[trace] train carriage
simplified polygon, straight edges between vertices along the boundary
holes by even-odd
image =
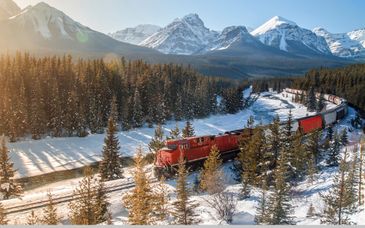
[[[342,107],[335,112],[337,112],[337,116],[336,119],[339,120],[343,118],[346,114],[345,108],[343,107]]]
[[[300,129],[302,132],[302,133],[306,134],[323,128],[323,124],[322,117],[321,115],[315,115],[317,116],[313,116],[304,118],[298,120],[299,122]]]
[[[330,111],[322,114],[325,126],[328,126],[334,124],[337,120],[337,114],[336,110],[332,110],[334,111]]]

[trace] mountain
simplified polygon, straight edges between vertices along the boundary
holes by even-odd
[[[139,44],[146,47],[153,48],[163,53],[167,54],[171,54],[190,55],[198,52],[205,48],[209,44],[219,36],[217,32],[209,30],[204,24],[197,14],[190,14],[182,18],[178,18],[168,25]]]
[[[319,37],[311,31],[300,27],[295,23],[279,16],[275,16],[252,32],[252,36],[253,35],[258,38],[261,42],[265,44],[287,52],[306,56],[309,55],[331,55],[331,52],[324,38],[323,37]]]
[[[20,13],[21,9],[18,7],[16,3],[15,3],[11,0],[0,0],[0,20],[8,19],[8,18],[17,14]]]
[[[161,27],[155,25],[145,24],[143,25],[139,25],[135,27],[131,28],[127,28],[108,35],[111,36],[111,37],[119,41],[137,45],[138,44],[161,29]]]
[[[329,32],[323,28],[316,28],[312,31],[318,35],[319,36],[323,37],[326,41],[333,55],[340,57],[349,58],[360,58],[365,57],[365,49],[361,44],[360,42],[356,40],[351,38],[348,34],[344,33],[333,34]]]
[[[355,30],[346,34],[353,40],[355,40],[361,43],[364,48],[365,46],[365,28],[360,29],[356,30]]]
[[[18,14],[6,20],[0,21],[0,48],[4,51],[21,50],[25,50],[46,53],[69,53],[92,56],[99,56],[108,53],[113,53],[118,55],[122,55],[133,58],[139,58],[153,54],[158,54],[158,52],[150,49],[120,42],[115,40],[104,34],[93,30],[75,21],[61,11],[54,8],[45,3],[41,2],[34,6],[29,6]]]

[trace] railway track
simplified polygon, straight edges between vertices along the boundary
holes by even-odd
[[[48,199],[44,199],[46,200],[41,200],[24,204],[19,204],[14,206],[6,207],[5,208],[5,214],[9,215],[10,214],[14,214],[22,212],[30,211],[35,209],[39,209],[47,206],[48,204]],[[54,198],[53,197],[53,201],[55,205],[69,202],[80,198],[80,196],[75,195],[71,193],[71,194],[66,195]],[[106,187],[106,193],[110,193],[128,189],[135,187],[135,183],[133,182],[129,182],[122,185],[118,186],[116,186]],[[150,180],[150,183],[154,183],[158,182],[158,180],[154,178]]]

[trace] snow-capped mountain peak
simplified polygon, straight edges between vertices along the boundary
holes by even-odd
[[[329,32],[325,29],[320,27],[318,27],[314,29],[313,28],[313,32],[322,37],[325,39],[333,55],[340,57],[351,58],[355,57],[356,58],[365,56],[365,49],[361,44],[360,42],[355,39],[352,39],[349,34],[344,33],[340,33],[334,34]]]
[[[353,40],[355,40],[361,43],[364,48],[365,48],[365,28],[361,28],[363,29],[358,29],[350,32],[346,34]]]
[[[0,0],[0,20],[8,19],[8,18],[17,14],[21,11],[21,10],[15,2],[11,0]]]
[[[229,26],[222,31],[215,42],[211,45],[210,50],[223,50],[228,48],[239,41],[245,40],[247,42],[254,42],[252,41],[256,39],[250,35],[246,27],[244,26]]]
[[[61,11],[48,5],[47,3],[41,2],[33,6],[27,7],[17,15],[16,15],[8,19],[22,25],[26,28],[32,27],[32,30],[38,33],[45,39],[58,38],[71,39],[75,38],[74,35],[78,32],[84,31],[88,30],[88,28],[74,21],[69,17]]]
[[[295,26],[297,26],[297,24],[280,16],[275,16],[273,17],[262,25],[260,26],[251,33],[254,35],[254,36],[263,34],[270,30],[274,29],[281,25],[285,24]]]
[[[108,35],[115,39],[124,42],[134,44],[138,44],[161,29],[161,27],[155,25],[148,24],[144,24],[134,27],[124,29]]]
[[[251,34],[258,38],[261,42],[265,44],[279,49],[283,51],[304,55],[313,54],[323,54],[330,55],[331,53],[327,44],[323,37],[319,37],[311,31],[300,27],[295,23],[282,17],[275,16],[253,31]]]
[[[203,22],[197,14],[188,14],[182,18],[178,18],[158,32],[149,37],[145,40],[140,43],[140,45],[156,49],[163,53],[168,54],[178,54],[189,55],[198,52],[203,49],[209,44],[217,38],[218,33],[210,30],[206,28]]]

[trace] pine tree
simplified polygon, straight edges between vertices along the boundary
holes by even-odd
[[[335,176],[333,185],[331,189],[327,195],[322,196],[326,206],[321,221],[322,224],[337,225],[345,225],[352,224],[348,216],[352,213],[353,204],[351,201],[351,192],[349,192],[348,183],[348,179],[349,167],[347,161],[347,151],[345,151],[344,159],[342,157],[339,167],[339,173]]]
[[[104,140],[104,144],[102,153],[103,157],[102,161],[100,163],[99,171],[100,175],[103,180],[112,180],[119,179],[123,177],[122,170],[122,161],[121,157],[120,152],[119,140],[117,136],[117,127],[115,121],[115,117],[110,116],[108,121],[108,125],[107,134]]]
[[[189,191],[186,180],[187,178],[188,172],[186,168],[186,163],[182,155],[179,160],[178,170],[177,173],[176,200],[173,204],[174,208],[173,215],[175,219],[175,224],[184,225],[190,225],[195,224],[199,222],[195,213],[194,210],[197,206],[193,201],[189,200]]]
[[[335,131],[333,138],[333,139],[330,143],[328,151],[328,157],[326,161],[327,165],[331,167],[334,166],[338,166],[339,162],[340,152],[340,146],[341,146],[339,137],[337,133],[337,131]]]
[[[8,199],[12,196],[18,196],[22,193],[22,189],[20,185],[14,180],[14,176],[15,170],[13,169],[13,165],[14,165],[11,161],[9,155],[9,151],[6,145],[5,139],[4,135],[1,139],[0,158],[0,192],[2,196],[4,199]]]
[[[325,107],[326,106],[325,103],[324,95],[322,92],[319,97],[318,101],[316,105],[316,109],[317,113],[321,112]]]
[[[347,130],[345,127],[342,131],[341,136],[341,144],[342,146],[346,146],[349,142],[348,139]]]
[[[5,210],[1,202],[0,203],[0,225],[7,225],[8,221],[6,217]]]
[[[144,119],[142,103],[139,91],[136,87],[135,92],[133,98],[133,103],[131,104],[132,116],[132,126],[135,127],[140,127],[143,125]]]
[[[220,170],[222,163],[222,161],[220,157],[220,152],[217,146],[213,145],[210,151],[209,155],[207,159],[204,163],[203,168],[200,175],[200,187],[203,191],[207,191],[210,194],[214,194],[222,191],[223,189],[222,182],[223,184],[223,179]]]
[[[327,133],[326,137],[328,141],[332,141],[333,139],[334,131],[332,126],[329,126],[327,130]]]
[[[314,207],[312,203],[311,203],[309,208],[308,209],[306,217],[309,218],[313,218],[316,214],[315,208]]]
[[[311,87],[308,93],[307,102],[307,107],[308,111],[312,112],[316,110],[316,106],[317,107],[315,94],[314,87]]]
[[[305,145],[310,157],[314,156],[313,157],[314,159],[314,165],[315,165],[319,162],[321,150],[321,146],[320,142],[321,138],[321,131],[315,131],[309,134],[306,142]]]
[[[176,123],[176,125],[174,129],[171,129],[170,133],[170,137],[169,135],[168,139],[173,139],[171,140],[176,139],[177,139],[179,138],[181,133],[179,127],[178,128],[178,123]]]
[[[263,179],[261,189],[261,194],[259,200],[258,205],[256,208],[256,213],[254,221],[257,223],[255,224],[267,224],[269,221],[269,206],[267,200],[267,193],[268,187],[265,179],[264,181]]]
[[[140,147],[137,151],[134,159],[135,163],[134,179],[135,183],[135,188],[129,193],[123,197],[123,201],[124,205],[128,210],[128,223],[132,225],[149,225],[154,223],[153,215],[154,211],[153,197],[154,197],[148,178],[144,169],[142,150]]]
[[[153,216],[156,220],[157,221],[166,221],[168,218],[170,213],[169,202],[169,198],[168,194],[169,192],[165,184],[165,179],[166,178],[162,177],[159,182],[154,193],[153,202],[153,209],[154,213]]]
[[[51,225],[56,225],[60,223],[60,217],[58,217],[57,210],[57,209],[54,204],[53,200],[52,195],[49,191],[47,195],[48,197],[48,203],[47,207],[43,210],[43,213],[41,221],[42,224]]]
[[[149,150],[154,154],[156,154],[160,149],[164,147],[165,143],[164,138],[164,133],[161,125],[159,124],[158,124],[155,130],[153,139],[150,141],[149,146]]]
[[[268,205],[270,205],[269,210],[270,217],[269,218],[268,224],[273,225],[278,225],[282,224],[291,225],[295,224],[291,215],[293,209],[290,203],[290,196],[289,198],[290,190],[290,185],[286,182],[288,175],[288,170],[287,166],[288,160],[285,153],[281,152],[277,167],[275,171],[275,181],[274,192],[270,196],[268,201]]]
[[[104,183],[102,179],[100,177],[95,184],[96,194],[95,198],[96,214],[96,224],[99,224],[108,220],[109,218],[110,220],[109,216],[111,216],[108,210],[110,204],[108,201],[108,199]]]
[[[317,171],[316,163],[315,159],[313,155],[310,155],[307,163],[307,172],[309,183],[313,183],[315,180],[315,175]]]
[[[305,147],[303,143],[303,138],[300,132],[297,132],[294,137],[293,142],[293,146],[290,152],[291,157],[289,159],[290,165],[292,169],[291,171],[292,175],[293,180],[297,180],[303,177],[305,170],[306,166],[305,161],[303,158],[307,157],[307,152]]]
[[[38,217],[33,210],[32,210],[30,214],[27,218],[27,225],[35,225],[39,224],[39,219]]]
[[[193,127],[190,121],[188,120],[186,123],[186,124],[183,130],[182,131],[182,137],[185,138],[191,137],[195,136],[195,132]]]
[[[268,150],[269,154],[268,159],[270,163],[270,168],[272,168],[276,167],[279,156],[280,151],[282,142],[280,134],[280,119],[278,115],[274,118],[274,119],[272,124],[269,127],[270,133],[268,136]]]
[[[79,182],[79,186],[74,190],[75,199],[71,202],[69,204],[70,213],[69,217],[72,224],[77,225],[93,225],[101,223],[106,220],[106,215],[101,214],[103,210],[101,210],[102,205],[107,205],[107,202],[105,201],[105,197],[100,195],[98,180],[92,175],[92,168],[87,167],[84,172],[84,178]],[[102,222],[99,218],[105,218]]]

